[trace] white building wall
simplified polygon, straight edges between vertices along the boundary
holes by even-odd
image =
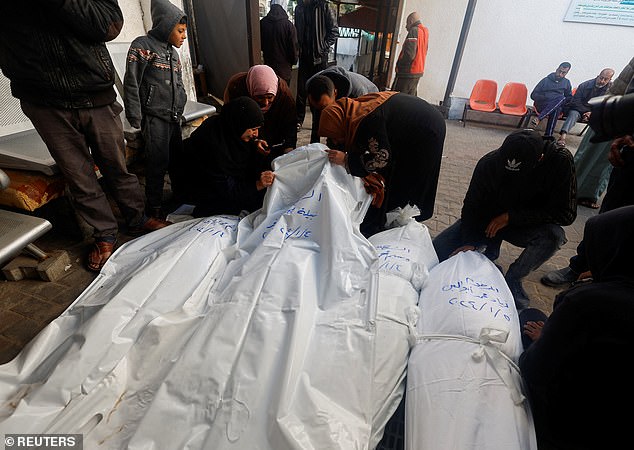
[[[561,61],[571,61],[572,68],[568,76],[574,86],[597,75],[604,67],[613,67],[619,73],[634,55],[634,27],[567,22],[562,22],[570,2],[567,0],[532,0],[528,1],[508,0],[478,0],[452,96],[467,98],[476,80],[483,78],[497,80],[500,92],[506,81],[524,82],[530,92],[540,79],[556,69]],[[430,42],[425,74],[419,86],[419,96],[437,105],[444,96],[468,0],[404,0],[400,40],[405,36],[404,25],[406,16],[415,9],[421,14],[423,23],[430,29]]]

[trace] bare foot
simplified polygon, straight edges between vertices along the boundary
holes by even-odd
[[[544,321],[528,321],[524,326],[523,333],[529,337],[533,342],[539,339],[544,325]]]
[[[592,278],[592,274],[591,271],[587,271],[582,273],[581,273],[578,278],[578,281],[584,280],[590,278]]]

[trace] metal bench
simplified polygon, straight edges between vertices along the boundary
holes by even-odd
[[[0,267],[25,250],[40,260],[46,258],[47,254],[32,243],[46,233],[52,228],[51,223],[44,219],[0,209]],[[8,186],[10,181],[5,172],[0,169],[0,190],[4,189]]]
[[[19,102],[11,94],[9,80],[0,73],[0,190],[6,189],[10,183],[10,179],[2,168],[39,172],[49,176],[57,173],[58,169],[46,146],[35,130],[29,119],[22,113]],[[25,250],[40,260],[48,256],[43,252],[32,243],[49,231],[52,227],[51,223],[46,220],[28,215],[0,209],[0,267]]]
[[[47,148],[30,121],[22,112],[19,100],[12,96],[10,88],[10,81],[0,73],[0,168],[35,171],[49,176],[59,172],[58,168]]]

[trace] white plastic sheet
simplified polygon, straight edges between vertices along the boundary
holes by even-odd
[[[377,248],[379,273],[379,301],[376,322],[378,344],[376,351],[377,366],[374,375],[374,406],[373,433],[369,448],[373,448],[379,443],[386,425],[398,406],[403,397],[410,347],[416,334],[414,328],[419,314],[416,306],[421,289],[426,283],[430,269],[439,263],[427,227],[411,218],[419,213],[416,207],[415,211],[408,209],[409,218],[401,217],[400,226],[373,235],[368,239]]]
[[[62,316],[53,322],[13,361],[0,367],[0,433],[83,433],[85,448],[138,449],[366,449],[380,438],[383,426],[398,403],[413,321],[406,314],[418,294],[409,281],[393,276],[391,282],[383,283],[384,273],[379,274],[376,250],[357,230],[370,201],[360,180],[329,164],[323,146],[316,144],[298,150],[275,160],[276,181],[267,193],[263,209],[243,218],[218,216],[179,223],[123,245],[111,258],[100,275]]]
[[[235,242],[238,220],[234,217],[212,217],[176,224],[131,242],[118,249],[96,279],[64,313],[45,328],[15,359],[0,367],[0,432],[41,432],[65,427],[56,425],[72,407],[98,390],[110,388],[115,399],[126,389],[127,375],[121,376],[122,362],[130,364],[129,373],[133,376],[139,365],[149,368],[156,364],[150,374],[160,366],[170,364],[178,355],[195,323],[200,320],[206,309],[207,294],[226,263],[222,250]],[[68,430],[79,430],[93,416],[87,415],[73,418],[76,422]],[[102,410],[110,399],[99,399],[95,414],[103,414]],[[174,334],[178,335],[179,341],[171,339]]]
[[[520,375],[515,364],[522,350],[520,329],[513,298],[499,270],[484,256],[476,252],[460,253],[438,265],[430,271],[429,278],[420,296],[419,306],[421,313],[417,326],[417,345],[413,348],[409,359],[406,404],[406,446],[407,450],[480,449],[536,449],[534,428],[527,400],[523,394]]]

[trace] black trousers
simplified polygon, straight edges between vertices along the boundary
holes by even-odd
[[[144,140],[145,170],[145,194],[148,208],[161,208],[164,184],[164,178],[168,170],[171,155],[181,153],[183,149],[181,126],[178,122],[171,122],[152,116],[144,116],[142,126],[142,132]]]
[[[315,65],[312,61],[312,59],[307,61],[300,58],[298,69],[297,94],[296,98],[297,124],[302,124],[305,118],[307,99],[306,84],[309,78],[327,67],[327,61]],[[313,121],[315,121],[314,111],[313,113]]]

